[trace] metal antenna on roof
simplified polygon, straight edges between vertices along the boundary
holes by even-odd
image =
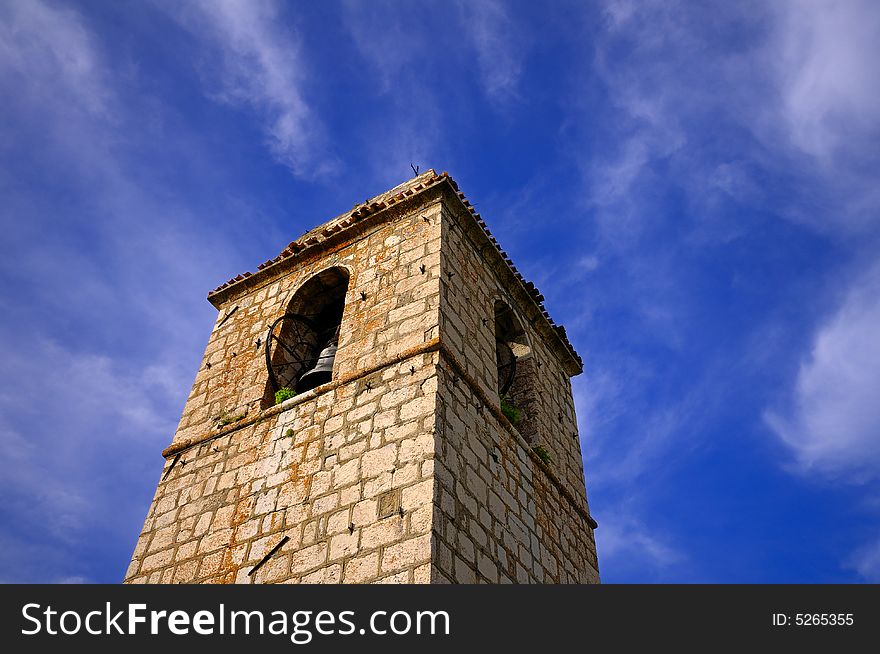
[[[419,166],[415,166],[415,165],[411,163],[410,165],[413,171],[416,176],[419,174]]]

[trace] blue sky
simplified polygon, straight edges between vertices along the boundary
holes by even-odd
[[[69,3],[53,0],[0,2],[0,305],[6,318],[0,324],[0,581],[120,581],[162,468],[160,451],[169,443],[216,314],[205,298],[208,289],[268,259],[305,230],[412,176],[409,163],[451,172],[525,275],[536,283],[586,362],[575,389],[603,580],[616,582],[880,582],[880,26],[880,4],[868,1],[692,2],[162,2]]]

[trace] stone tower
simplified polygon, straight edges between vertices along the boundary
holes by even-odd
[[[164,451],[165,466],[124,581],[131,583],[229,582],[258,583],[599,582],[592,518],[588,509],[570,378],[583,368],[563,329],[552,322],[535,287],[523,279],[449,175],[430,170],[303,235],[255,272],[242,274],[208,294],[219,313],[173,441]],[[276,404],[277,389],[298,391],[287,399]]]

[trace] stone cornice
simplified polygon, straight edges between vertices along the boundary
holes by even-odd
[[[179,455],[192,448],[271,418],[327,392],[375,373],[383,369],[422,354],[439,351],[442,357],[454,374],[462,379],[495,417],[500,425],[533,462],[545,475],[572,507],[594,531],[598,525],[583,505],[556,475],[552,468],[539,457],[504,415],[498,403],[488,396],[476,380],[471,377],[453,353],[437,337],[419,345],[400,352],[372,366],[356,371],[264,410],[218,430],[173,443],[161,453],[166,459]]]

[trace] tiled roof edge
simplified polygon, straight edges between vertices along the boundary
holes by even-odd
[[[297,256],[301,252],[314,246],[368,217],[391,207],[398,203],[447,181],[457,197],[479,226],[485,233],[490,242],[527,293],[536,304],[542,315],[576,361],[579,368],[583,368],[583,362],[571,343],[563,326],[555,324],[544,304],[544,297],[533,283],[525,279],[490,231],[485,222],[448,172],[435,173],[432,169],[397,187],[400,191],[392,195],[388,195],[392,190],[355,206],[352,210],[311,230],[289,244],[278,256],[259,265],[256,270],[261,271]],[[219,286],[208,294],[209,298],[251,277],[253,273],[245,272]]]

